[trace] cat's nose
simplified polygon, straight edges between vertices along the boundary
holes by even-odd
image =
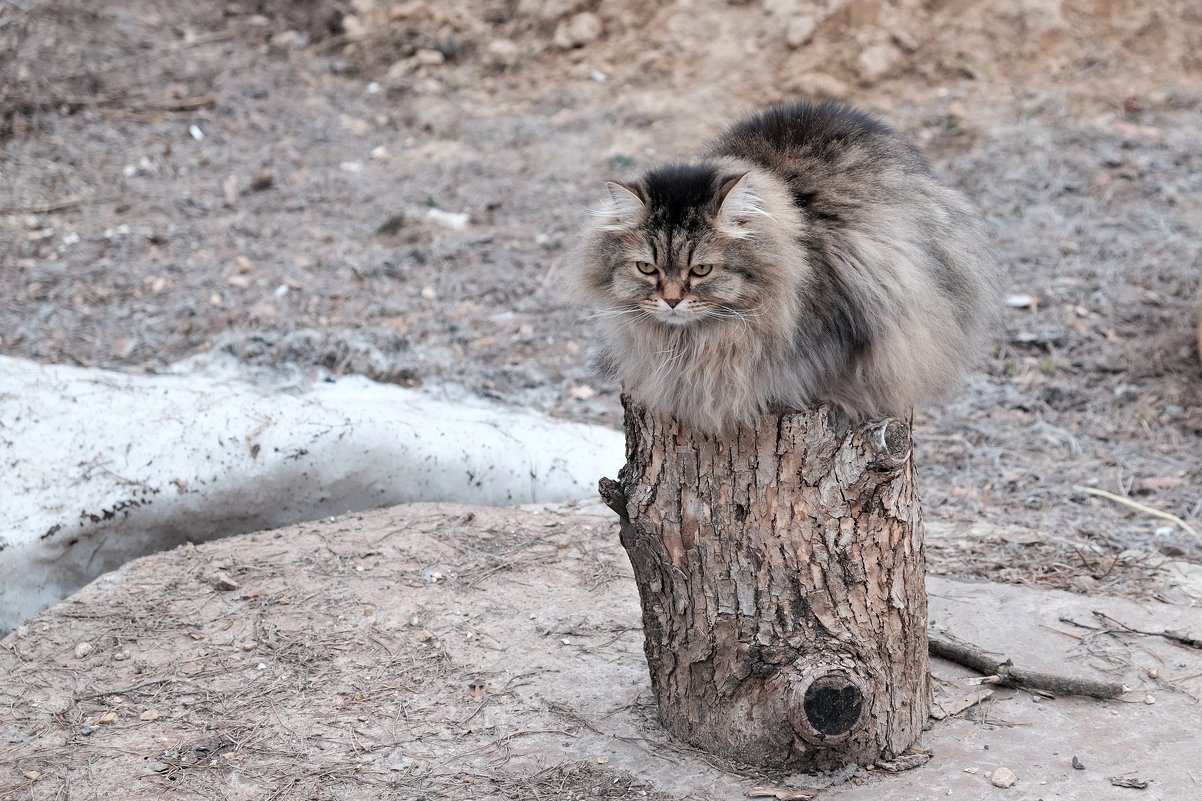
[[[674,308],[680,303],[681,299],[677,298],[676,299],[664,298],[665,301],[670,308]]]

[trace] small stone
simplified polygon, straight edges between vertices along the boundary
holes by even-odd
[[[804,15],[794,17],[788,22],[785,32],[785,41],[791,48],[798,48],[806,44],[813,38],[817,25],[817,21],[813,16]]]
[[[130,655],[129,651],[124,648],[120,648],[114,652],[113,657],[114,661],[124,661],[129,659]]]
[[[267,190],[274,186],[274,176],[272,172],[264,170],[257,173],[252,179],[249,185],[249,190],[253,192],[259,192]]]
[[[445,63],[445,56],[441,51],[430,49],[419,49],[413,56],[415,63],[425,66],[437,66]]]
[[[85,641],[78,644],[74,650],[75,657],[78,659],[83,659],[89,656],[93,652],[94,648],[90,643]]]
[[[1078,757],[1074,755],[1071,760],[1071,764],[1074,770],[1085,770],[1085,766]]]
[[[429,208],[426,213],[426,217],[429,221],[453,230],[465,230],[470,220],[470,214],[458,212],[450,212],[436,208]]]
[[[558,48],[565,50],[574,49],[595,42],[603,36],[603,26],[600,19],[594,14],[590,12],[582,12],[559,24],[554,34],[553,41]]]
[[[857,61],[858,71],[861,79],[867,83],[874,83],[884,78],[898,66],[903,57],[902,52],[895,46],[886,43],[871,46],[862,51]]]
[[[1070,586],[1076,591],[1083,594],[1091,594],[1097,591],[1099,583],[1096,579],[1088,575],[1083,574],[1074,576],[1070,579]]]
[[[289,29],[273,34],[269,40],[269,45],[273,48],[282,50],[292,48],[297,49],[302,48],[308,44],[308,37],[293,29]]]
[[[93,733],[94,729],[90,726],[85,725],[80,727],[80,734],[85,737],[89,736]]]
[[[433,634],[428,629],[424,629],[419,636],[419,639],[423,642],[427,642],[433,639]]]
[[[1156,703],[1156,698],[1151,695],[1146,695],[1143,700],[1146,705],[1151,705]]]
[[[239,584],[223,571],[218,571],[211,576],[209,582],[213,587],[219,591],[230,591],[238,589]]]
[[[495,65],[502,67],[511,67],[517,64],[521,56],[521,49],[514,41],[507,39],[495,39],[490,42],[486,49],[487,58]]]
[[[606,764],[610,761],[608,756],[598,756],[595,761],[599,764]]]
[[[379,236],[393,236],[399,233],[405,227],[407,220],[404,212],[397,212],[389,217],[377,227],[375,234]]]
[[[246,641],[240,644],[241,650],[247,652],[253,651],[257,646],[257,641]]]
[[[146,710],[139,715],[139,719],[143,721],[153,721],[158,719],[159,715],[156,711],[152,710]]]
[[[979,772],[979,768],[975,767],[968,767],[963,769],[963,772],[970,774],[976,774]]]
[[[1014,772],[1008,768],[1004,767],[1000,767],[993,771],[989,779],[994,786],[1004,789],[1008,788],[1014,785],[1018,778]]]
[[[33,770],[23,771],[23,775],[27,780],[34,781],[38,780],[42,775],[40,772]]]
[[[109,725],[116,722],[118,718],[118,715],[116,711],[111,710],[101,715],[97,722],[102,725]]]

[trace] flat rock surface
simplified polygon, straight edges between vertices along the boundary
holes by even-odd
[[[982,582],[930,578],[931,622],[935,628],[1011,658],[1022,667],[1122,681],[1132,690],[1116,702],[1043,697],[970,683],[967,670],[936,661],[937,720],[920,745],[934,756],[925,766],[897,774],[879,770],[815,776],[766,775],[723,765],[668,739],[656,721],[643,655],[637,596],[613,518],[571,508],[488,509],[416,504],[236,537],[143,558],[101,578],[6,638],[0,647],[0,798],[245,799],[735,799],[767,787],[786,799],[800,787],[822,788],[822,799],[1008,798],[1023,799],[1195,798],[1200,780],[1197,695],[1202,694],[1202,653],[1161,637],[1109,632],[1119,628],[1202,633],[1202,612],[1196,606],[1144,603]],[[1007,790],[990,782],[1001,767],[1018,777]],[[1113,786],[1110,778],[1148,782],[1143,791]]]

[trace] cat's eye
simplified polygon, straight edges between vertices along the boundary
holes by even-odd
[[[714,265],[708,264],[698,264],[691,267],[690,271],[694,276],[703,277],[709,275],[712,271]]]
[[[640,273],[647,275],[653,275],[657,270],[655,265],[649,262],[643,261],[636,261],[635,264]]]

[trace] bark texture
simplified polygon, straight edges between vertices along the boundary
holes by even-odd
[[[891,419],[856,427],[840,421],[825,407],[783,416],[766,416],[724,438],[710,437],[654,415],[625,399],[627,460],[617,482],[602,478],[601,495],[621,518],[621,541],[631,560],[642,600],[646,654],[662,723],[677,737],[711,753],[756,765],[818,769],[894,758],[913,744],[928,717],[929,699],[922,521],[907,422]]]

